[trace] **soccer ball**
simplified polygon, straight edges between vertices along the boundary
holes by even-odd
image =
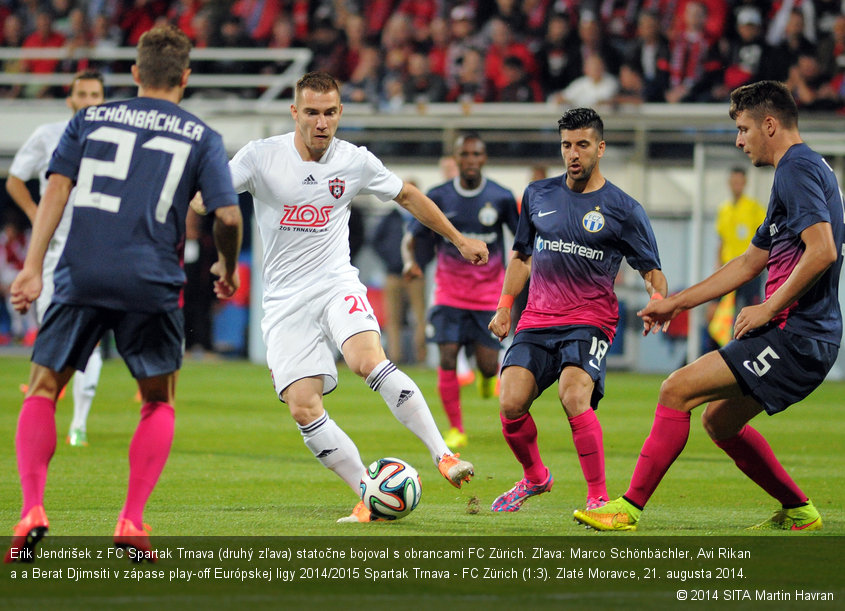
[[[365,506],[374,516],[388,520],[400,519],[410,513],[418,504],[421,497],[421,481],[418,473],[412,466],[398,458],[386,457],[375,461],[369,466],[360,483],[362,500]]]

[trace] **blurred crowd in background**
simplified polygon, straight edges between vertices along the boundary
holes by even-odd
[[[120,63],[89,61],[83,50],[135,45],[142,33],[161,20],[171,21],[183,29],[198,48],[309,48],[313,54],[310,68],[327,70],[344,83],[344,101],[372,104],[385,111],[407,104],[450,102],[549,102],[571,105],[704,102],[724,101],[733,87],[759,79],[788,81],[801,107],[839,111],[845,98],[845,1],[833,0],[427,0],[0,0],[1,41],[2,47],[59,47],[78,51],[72,58],[3,61],[3,72],[70,73],[93,64],[104,71],[126,70]],[[193,63],[195,72],[225,74],[278,73],[285,64],[226,60]],[[4,86],[0,95],[7,97],[61,97],[60,87]],[[250,98],[259,91],[234,89],[215,93]],[[108,92],[112,97],[131,92]]]
[[[141,34],[160,21],[174,22],[190,36],[196,48],[265,49],[307,48],[313,53],[309,69],[327,70],[343,83],[343,101],[373,105],[380,113],[428,103],[545,102],[555,105],[603,107],[644,103],[725,102],[734,87],[764,78],[788,82],[801,109],[843,111],[845,104],[845,0],[185,0],[0,0],[0,48],[62,48],[61,59],[0,59],[3,73],[69,74],[89,67],[124,75],[131,61],[90,59],[88,52],[135,46]],[[230,338],[212,338],[210,313],[214,307],[208,274],[210,228],[195,219],[188,226],[186,312],[195,322],[187,340],[189,349],[243,352],[248,289],[242,291],[220,329],[235,329]],[[0,295],[4,296],[26,253],[28,225],[12,202],[3,202],[0,238]],[[278,61],[258,62],[230,58],[191,62],[195,74],[279,74],[289,65],[280,57]],[[0,345],[12,341],[30,344],[35,325],[0,306]],[[0,98],[60,98],[68,94],[62,87],[0,84]],[[253,98],[260,94],[259,88],[189,89],[188,96]],[[135,90],[113,88],[107,91],[108,98],[132,96]],[[363,237],[363,229],[353,227],[352,236]],[[415,337],[417,353],[422,339]]]

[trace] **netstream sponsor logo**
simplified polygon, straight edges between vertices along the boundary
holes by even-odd
[[[556,240],[552,241],[538,236],[535,243],[535,251],[539,253],[546,250],[563,254],[570,254],[583,257],[591,260],[602,261],[604,258],[604,251],[591,248],[577,243],[573,241]]]

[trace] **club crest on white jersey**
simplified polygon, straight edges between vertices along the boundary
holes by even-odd
[[[328,184],[331,195],[336,199],[340,199],[343,195],[345,191],[345,181],[338,178],[333,179],[329,180]]]

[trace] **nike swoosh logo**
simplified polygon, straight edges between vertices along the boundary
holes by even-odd
[[[809,523],[802,526],[798,526],[795,524],[792,525],[791,530],[796,531],[804,530],[805,529],[811,526],[817,522],[818,518]]]
[[[550,211],[538,212],[538,217],[541,217],[549,215],[554,213],[558,211],[555,210]]]
[[[594,362],[594,359],[591,359],[588,363],[588,365],[597,369],[600,370],[600,366]]]
[[[758,375],[751,365],[750,361],[746,359],[743,363],[744,367],[747,369],[756,376]]]

